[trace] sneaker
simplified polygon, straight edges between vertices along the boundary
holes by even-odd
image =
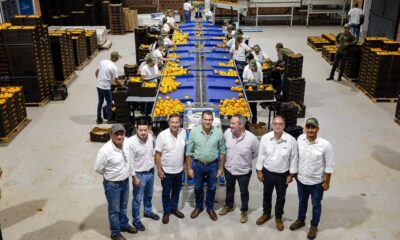
[[[256,222],[257,225],[261,225],[263,224],[270,219],[271,219],[271,216],[266,214],[264,214],[258,218]]]
[[[312,225],[309,230],[307,237],[308,239],[312,239],[311,240],[316,238],[317,234],[318,231],[317,226],[314,226]]]
[[[276,223],[276,226],[277,230],[282,231],[284,230],[284,225],[282,219],[283,218],[277,218],[275,219]]]
[[[228,213],[233,211],[235,209],[233,208],[226,207],[222,208],[219,212],[219,215],[222,216],[227,214]]]
[[[305,226],[305,221],[303,220],[298,220],[298,219],[293,223],[291,224],[290,229],[290,230],[294,231],[300,228]]]
[[[103,119],[101,118],[100,118],[96,120],[97,125],[98,124],[102,124],[103,123]]]
[[[121,229],[121,232],[127,232],[132,234],[136,234],[138,231],[135,227],[129,226],[126,228]]]
[[[152,212],[148,214],[144,214],[145,219],[146,218],[150,218],[154,220],[159,220],[160,218],[158,215]]]
[[[326,80],[328,81],[333,80],[333,77],[328,77]]]
[[[247,212],[241,212],[240,217],[240,222],[242,223],[246,223],[248,219],[248,216]]]
[[[134,222],[133,225],[138,231],[145,231],[145,227],[144,226],[141,222],[142,221],[137,221],[139,222]]]
[[[120,234],[114,235],[116,236],[111,236],[111,239],[114,240],[127,240],[123,235],[119,233]]]

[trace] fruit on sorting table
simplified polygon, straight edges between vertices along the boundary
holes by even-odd
[[[172,76],[183,75],[187,74],[187,69],[183,68],[183,66],[172,65],[178,63],[167,62],[172,64],[168,65],[167,65],[164,71],[164,76]]]
[[[166,99],[165,100],[161,99],[158,98],[158,101],[156,103],[153,115],[153,117],[166,116],[168,116],[172,114],[173,113],[177,113],[179,114],[183,112],[184,110],[184,105],[177,99],[171,99],[166,97]]]
[[[180,58],[180,55],[179,55],[175,53],[170,53],[169,55],[168,53],[168,58]]]
[[[176,91],[179,86],[181,86],[181,83],[177,81],[176,82],[175,76],[166,76],[162,78],[161,82],[161,86],[159,90],[160,93],[163,94],[172,93],[170,92]]]
[[[238,99],[234,98],[230,99],[227,99],[221,100],[220,105],[220,114],[223,115],[227,116],[231,116],[235,114],[241,114],[246,117],[249,117],[250,115],[246,100],[243,98]]]
[[[243,90],[244,89],[240,86],[232,86],[231,89],[232,92],[242,92]]]
[[[0,90],[1,93],[16,93],[20,91],[21,91],[21,87],[1,87]]]
[[[238,76],[238,73],[234,70],[233,69],[229,69],[228,72],[222,71],[223,70],[217,71],[219,70],[214,70],[214,73],[222,76]]]
[[[239,93],[238,96],[239,98],[243,98],[243,93]]]
[[[134,76],[136,77],[130,77],[129,81],[130,79],[130,82],[141,82],[141,78],[137,76],[138,77]]]
[[[172,42],[177,45],[183,44],[187,44],[188,42],[188,38],[189,34],[182,33],[181,31],[177,30],[176,31],[175,30],[172,38]]]
[[[237,79],[236,81],[235,79],[235,84],[239,84],[240,81]]]
[[[157,83],[155,82],[145,82],[144,84],[143,82],[143,87],[146,88],[156,88],[157,87]]]
[[[185,96],[184,99],[190,99],[190,97],[189,96]]]
[[[221,62],[220,61],[219,66],[234,66],[234,60],[232,59],[227,62],[229,63],[225,63]]]

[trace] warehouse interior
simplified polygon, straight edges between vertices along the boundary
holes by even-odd
[[[307,117],[316,117],[320,123],[320,136],[330,141],[334,149],[336,166],[333,174],[329,191],[325,192],[322,204],[322,216],[317,239],[400,240],[398,224],[400,217],[400,189],[397,185],[400,181],[400,108],[399,104],[400,74],[394,70],[400,68],[398,57],[400,42],[400,23],[399,12],[394,16],[388,9],[394,6],[400,6],[400,1],[363,0],[365,19],[359,43],[359,67],[355,77],[346,76],[342,81],[326,81],[332,67],[323,47],[308,37],[331,33],[335,35],[343,31],[341,15],[324,13],[311,18],[308,28],[303,15],[299,17],[300,12],[308,7],[296,7],[293,25],[290,26],[290,7],[266,7],[261,10],[266,14],[286,15],[274,17],[261,17],[256,28],[253,13],[240,17],[240,28],[247,29],[243,34],[249,37],[249,46],[260,45],[273,62],[277,60],[276,43],[280,42],[303,57],[301,77],[306,80],[302,104],[306,106],[304,116],[296,113],[296,126],[304,126]],[[135,17],[130,30],[106,27],[100,28],[100,37],[108,39],[100,45],[95,14],[89,21],[77,10],[75,18],[69,17],[70,25],[60,28],[67,20],[52,16],[53,1],[35,0],[30,5],[34,15],[41,11],[43,19],[48,18],[49,39],[64,31],[71,31],[69,35],[82,36],[87,47],[67,53],[75,58],[75,65],[69,66],[59,61],[59,67],[44,72],[57,83],[61,83],[61,89],[50,95],[50,83],[47,97],[28,93],[31,101],[17,106],[18,121],[12,131],[2,136],[0,146],[0,166],[3,172],[1,176],[0,224],[3,240],[71,239],[111,239],[107,216],[107,204],[102,184],[103,178],[93,170],[96,155],[105,142],[95,142],[90,133],[95,127],[110,128],[110,123],[96,124],[97,93],[95,72],[102,60],[109,59],[111,51],[118,51],[122,57],[116,63],[120,77],[126,75],[126,65],[138,64],[140,50],[136,41],[146,15],[171,8],[176,10],[175,16],[183,25],[182,6],[184,1],[154,1],[122,1],[121,5],[130,7]],[[277,231],[273,221],[258,226],[255,222],[262,213],[263,186],[258,180],[254,170],[250,183],[249,221],[245,224],[239,223],[240,193],[237,186],[235,196],[235,210],[226,216],[219,216],[215,223],[204,212],[196,219],[189,218],[194,206],[193,186],[183,184],[179,208],[186,215],[182,220],[172,216],[168,225],[146,218],[142,220],[147,230],[134,234],[123,234],[128,239],[265,239],[307,239],[307,229],[289,231],[289,225],[297,218],[298,200],[295,182],[288,185],[284,217],[285,231]],[[384,86],[385,97],[379,91],[369,92],[369,78],[362,80],[362,72],[366,76],[372,75],[371,59],[363,60],[364,49],[377,43],[388,52],[394,52],[390,69],[396,76]],[[219,10],[215,7],[213,19],[216,25],[221,25],[225,18],[237,22],[237,11],[229,9]],[[162,216],[161,187],[160,179],[155,175],[153,201],[154,212]],[[222,183],[216,188],[215,209],[220,210],[224,206],[225,187]],[[18,77],[3,72],[0,81],[2,88],[7,86]],[[258,122],[267,123],[270,112],[258,105]],[[341,11],[342,5],[331,6],[325,2],[323,11]],[[80,30],[62,30],[85,24],[79,21],[89,23],[85,34]],[[54,54],[52,58],[43,58],[42,64],[56,64]],[[131,210],[132,192],[130,188],[128,211],[128,218],[132,218]],[[346,12],[355,1],[345,1]],[[5,6],[3,0],[2,19],[6,23]],[[251,1],[235,1],[234,7]],[[220,0],[210,2],[222,9]],[[276,4],[284,1],[264,1],[259,2]],[[52,45],[47,43],[49,53],[53,52]],[[20,58],[14,58],[14,63],[25,61]],[[261,135],[270,130],[263,126]],[[307,222],[312,211],[309,206],[307,217]],[[43,10],[46,3],[49,7],[46,14]],[[134,111],[135,116],[141,115],[140,111]],[[129,116],[131,126],[135,121]],[[13,74],[19,69],[12,67]],[[23,15],[21,10],[14,14]],[[0,51],[6,44],[0,44]],[[155,123],[155,129],[161,126]]]

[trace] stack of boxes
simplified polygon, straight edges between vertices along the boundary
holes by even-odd
[[[38,16],[33,15],[31,16],[17,16],[12,19],[12,25],[4,28],[0,30],[0,37],[4,55],[0,56],[1,62],[8,61],[8,71],[9,75],[3,77],[7,81],[0,81],[0,85],[14,85],[23,86],[26,103],[41,103],[47,99],[54,84],[54,76],[52,59],[48,37],[47,27],[43,26],[42,19]]]
[[[69,33],[72,37],[73,47],[75,59],[75,66],[79,67],[80,66],[88,59],[87,49],[85,33],[85,30],[81,29],[74,29],[72,30],[68,30],[68,35]]]
[[[27,118],[27,114],[26,109],[22,87],[17,87],[1,87],[0,90],[0,136],[1,138],[5,137],[11,133],[15,128]]]
[[[85,35],[86,42],[87,48],[87,55],[90,56],[91,56],[97,52],[97,40],[96,31],[94,30],[86,30]]]
[[[75,72],[75,61],[72,37],[66,30],[54,30],[49,32],[49,38],[51,46],[55,78],[55,82],[64,82],[69,76]]]
[[[322,56],[329,64],[333,64],[335,56],[337,49],[336,45],[324,45],[322,48]]]
[[[95,9],[94,4],[85,4],[85,10],[86,24],[84,25],[88,25],[91,26],[95,25],[95,11],[94,13]]]
[[[344,76],[347,78],[353,78],[351,79],[357,78],[359,77],[359,73],[361,61],[361,53],[362,47],[361,43],[357,43],[357,44],[350,46],[349,45],[346,64],[344,72]]]
[[[138,27],[137,29],[136,27],[134,31],[135,35],[135,40],[136,58],[136,63],[139,64],[140,60],[144,58],[139,56],[139,49],[142,44],[148,44],[148,38],[147,40],[148,32],[148,27]]]
[[[118,89],[118,88],[114,90],[113,94],[113,98],[115,109],[115,121],[119,123],[129,123],[129,116],[130,112],[129,109],[129,105],[126,101],[128,94],[127,95],[127,90],[123,89]]]
[[[307,42],[309,46],[316,50],[321,50],[324,45],[329,45],[332,43],[329,40],[321,36],[308,36],[307,38]]]
[[[111,34],[123,34],[125,33],[124,16],[123,11],[122,4],[109,4],[109,22],[110,26]]]

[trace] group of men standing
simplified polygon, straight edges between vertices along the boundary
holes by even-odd
[[[311,118],[306,121],[304,134],[299,137],[297,141],[290,135],[284,132],[285,122],[283,116],[275,116],[272,125],[273,130],[262,137],[260,143],[255,135],[245,129],[247,119],[241,115],[231,117],[230,128],[223,133],[221,129],[212,125],[214,118],[212,111],[204,111],[201,118],[202,124],[192,129],[188,138],[185,130],[181,128],[181,117],[176,114],[169,115],[168,124],[169,128],[163,131],[155,138],[151,132],[148,122],[144,119],[137,121],[135,135],[125,140],[125,130],[122,124],[113,124],[111,130],[111,140],[100,149],[96,160],[95,171],[103,175],[103,183],[108,204],[108,213],[112,239],[125,239],[120,232],[135,233],[146,230],[140,219],[140,208],[142,200],[144,207],[144,217],[159,220],[159,216],[152,211],[152,199],[155,167],[162,186],[163,223],[168,224],[170,215],[174,215],[179,218],[184,218],[184,214],[178,210],[179,198],[185,166],[186,175],[195,179],[195,208],[190,215],[192,219],[197,218],[205,208],[211,220],[216,221],[218,217],[214,209],[214,202],[218,177],[225,175],[226,181],[226,190],[225,205],[219,212],[220,217],[234,211],[234,201],[235,185],[237,180],[240,189],[241,205],[240,222],[244,223],[248,221],[249,184],[252,173],[252,161],[257,158],[256,165],[257,177],[264,187],[263,202],[263,214],[257,219],[256,224],[260,225],[271,219],[272,195],[274,188],[277,195],[275,209],[276,228],[281,232],[284,228],[283,219],[286,190],[289,184],[296,177],[299,201],[298,219],[289,227],[293,231],[305,226],[305,221],[309,196],[312,200],[313,211],[310,229],[308,235],[309,240],[315,238],[320,217],[323,192],[329,189],[330,176],[333,171],[333,151],[329,142],[318,136],[319,126],[317,119]],[[133,227],[129,225],[127,211],[129,187],[129,176],[131,176],[133,185],[132,220]],[[207,188],[205,195],[204,191],[205,184]]]

